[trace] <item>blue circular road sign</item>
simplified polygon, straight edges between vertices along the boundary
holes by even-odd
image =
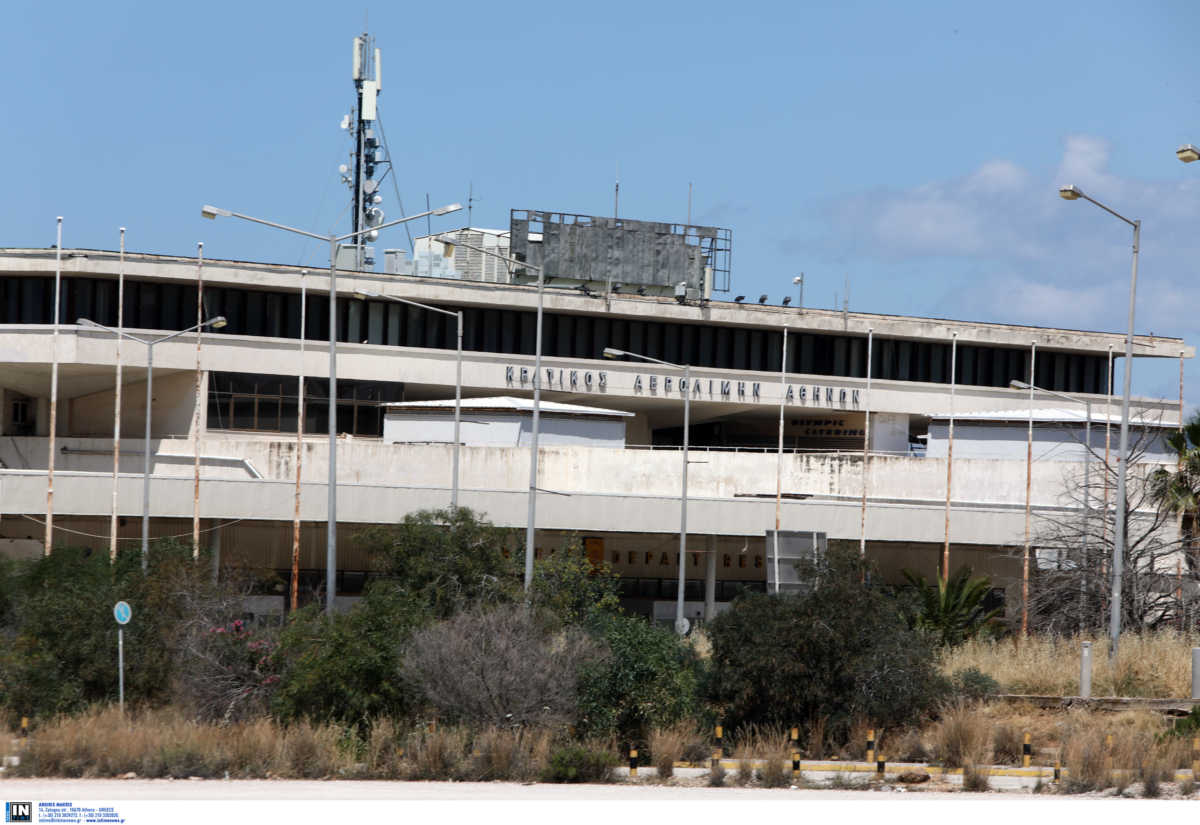
[[[113,615],[118,624],[125,625],[130,621],[132,612],[131,607],[124,601],[118,601],[113,609]]]

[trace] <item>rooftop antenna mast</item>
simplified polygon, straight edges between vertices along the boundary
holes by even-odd
[[[619,218],[619,160],[616,165],[614,196],[614,218]]]
[[[343,180],[348,182],[353,191],[352,231],[375,227],[384,222],[384,213],[378,206],[382,201],[376,174],[376,164],[382,161],[379,139],[375,127],[377,116],[377,98],[381,90],[381,56],[373,37],[366,32],[353,39],[352,66],[352,77],[355,87],[355,105],[353,113],[343,120],[343,128],[353,128],[353,178],[347,178],[349,170],[343,167]],[[355,237],[355,269],[360,270],[374,267],[375,262],[372,248],[365,246],[378,238],[378,230],[373,230]]]
[[[473,226],[473,221],[472,217],[473,211],[473,182],[469,182],[468,209],[468,217],[467,226],[469,227]]]

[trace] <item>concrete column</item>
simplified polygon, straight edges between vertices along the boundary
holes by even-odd
[[[707,540],[708,550],[706,557],[705,583],[704,618],[706,623],[715,619],[715,604],[717,557],[717,539],[715,535],[710,535]]]
[[[1082,642],[1080,670],[1080,697],[1085,698],[1090,698],[1091,694],[1092,672],[1092,642]]]
[[[1195,700],[1200,700],[1200,647],[1193,647],[1191,652],[1192,654],[1192,669],[1191,698]]]

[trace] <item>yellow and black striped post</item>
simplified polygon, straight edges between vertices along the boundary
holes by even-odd
[[[792,774],[793,778],[798,777],[800,773],[800,754],[798,750],[794,750],[792,753]]]
[[[1108,774],[1112,772],[1113,768],[1113,734],[1107,734],[1105,740],[1105,750],[1104,765],[1105,773]]]
[[[1061,765],[1060,760],[1056,759],[1053,772],[1053,779],[1054,783],[1059,783],[1061,780]]]
[[[1032,754],[1031,737],[1030,733],[1025,733],[1022,748],[1022,767],[1026,768],[1030,767]]]
[[[882,754],[878,754],[876,761],[876,774],[877,778],[882,779],[885,777],[886,769],[886,761]]]
[[[637,777],[638,750],[635,748],[630,748],[628,756],[629,772],[629,776],[633,778]]]
[[[715,736],[715,740],[718,758],[723,758],[725,754],[723,746],[723,727],[720,725],[716,725],[714,730]]]
[[[711,763],[711,768],[714,772],[719,768],[721,756],[719,748],[714,748],[712,752]]]
[[[869,729],[867,734],[866,753],[866,761],[870,763],[875,761],[875,750],[876,746],[875,731],[874,729]]]
[[[1193,781],[1200,782],[1200,736],[1193,738],[1192,749],[1192,767]]]
[[[21,716],[21,736],[24,738],[28,736],[29,720],[28,716]]]

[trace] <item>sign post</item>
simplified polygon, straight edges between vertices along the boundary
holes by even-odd
[[[118,601],[113,609],[113,614],[118,626],[118,660],[119,682],[119,706],[122,716],[124,709],[124,665],[123,642],[123,627],[130,621],[132,612],[130,606],[124,601]]]

